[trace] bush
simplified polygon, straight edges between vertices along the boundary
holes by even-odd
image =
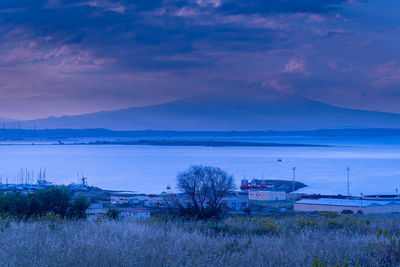
[[[238,235],[244,234],[251,235],[278,235],[282,233],[282,228],[280,224],[276,222],[276,220],[269,218],[249,218],[239,217],[237,218],[229,218],[220,222],[215,222],[209,225],[210,229],[217,233],[226,233]]]
[[[243,212],[247,215],[251,215],[251,209],[249,206],[244,209],[243,208]]]
[[[53,213],[58,215],[64,218],[67,214],[70,203],[70,197],[68,191],[65,187],[57,188],[59,187],[52,187],[46,190],[41,190],[29,195],[30,199],[30,212],[29,216],[38,216],[40,217],[45,215],[48,213]]]
[[[184,221],[179,219],[161,217],[160,220],[83,222],[75,221],[58,221],[58,218],[48,214],[49,220],[29,222],[16,222],[8,219],[0,220],[0,261],[2,266],[184,266],[301,266],[330,267],[361,266],[365,267],[386,266],[399,266],[399,234],[400,216],[346,216],[340,215],[336,218],[310,215],[308,222],[306,216],[292,218],[288,217],[276,219],[239,217],[224,219],[220,221]],[[326,223],[330,218],[346,224],[343,229],[326,229]],[[306,228],[293,228],[298,218],[306,222]],[[356,231],[347,228],[353,224],[357,226]],[[358,231],[359,227],[363,227],[364,231]],[[314,226],[315,221],[318,225]]]
[[[354,214],[355,213],[351,210],[346,209],[342,211],[341,214],[348,214],[346,215],[350,214]]]
[[[398,265],[400,262],[400,238],[392,234],[387,230],[379,229],[377,233],[376,234],[378,240],[378,254],[381,259],[380,260],[382,266],[391,266]]]
[[[52,187],[46,190],[42,190],[29,194],[18,192],[4,193],[0,195],[0,214],[4,217],[10,216],[18,219],[35,218],[45,217],[48,214],[52,214],[58,216],[62,219],[67,217],[70,218],[85,218],[86,209],[87,209],[89,205],[86,198],[80,196],[71,202],[71,199],[67,188],[63,187]]]
[[[115,207],[110,206],[107,211],[106,216],[108,218],[111,220],[119,220],[119,210]]]
[[[81,195],[79,195],[72,203],[69,209],[68,210],[68,218],[73,219],[85,219],[86,217],[86,211],[89,206],[89,202],[88,202],[86,197]]]

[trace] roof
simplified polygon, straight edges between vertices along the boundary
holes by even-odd
[[[391,196],[385,195],[387,196],[381,195],[383,196],[367,196],[363,197],[363,199],[368,200],[385,201],[400,201],[400,196]]]
[[[294,203],[296,204],[300,204],[321,205],[338,206],[359,207],[370,207],[391,206],[395,206],[400,205],[400,202],[396,201],[380,201],[370,200],[342,199],[338,199],[322,198],[320,199],[303,199],[296,202]]]
[[[107,213],[107,209],[89,209],[91,210],[86,210],[86,213],[89,214],[103,214]]]
[[[281,191],[277,190],[250,190],[249,193],[260,193],[258,192],[263,193],[286,193],[286,191],[280,190]]]

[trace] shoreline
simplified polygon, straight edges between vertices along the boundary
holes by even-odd
[[[338,147],[334,145],[318,144],[284,143],[274,143],[254,142],[232,141],[208,141],[176,140],[149,140],[127,141],[107,141],[103,140],[101,141],[85,142],[65,143],[61,141],[57,143],[36,143],[32,142],[22,143],[0,143],[0,146],[80,146],[89,145],[87,146],[99,145],[103,146],[108,145],[139,146],[153,146],[176,147],[306,147],[310,148],[319,147]]]
[[[140,146],[138,145],[149,146],[181,146],[204,147],[334,147],[330,145],[307,144],[289,143],[272,143],[254,142],[232,141],[209,141],[201,140],[197,141],[189,140],[140,140],[138,141],[128,141],[124,142],[116,141],[99,141],[84,143],[84,145],[133,145]],[[71,144],[74,145],[83,145],[78,143],[79,144]]]

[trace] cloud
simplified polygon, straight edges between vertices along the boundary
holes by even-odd
[[[38,111],[41,115],[86,112],[160,102],[205,92],[218,92],[227,94],[245,91],[256,97],[273,92],[297,95],[312,98],[324,98],[327,103],[338,95],[349,96],[362,95],[375,96],[374,92],[390,94],[397,84],[398,73],[397,50],[400,40],[390,29],[398,27],[397,14],[386,11],[388,17],[384,26],[372,14],[377,5],[369,1],[325,0],[276,0],[272,1],[258,0],[96,0],[5,0],[0,2],[0,91],[2,99],[16,105],[0,111],[0,116],[6,116],[7,110],[32,109],[27,114],[32,117],[32,110]],[[46,107],[53,107],[49,101],[58,103],[57,108],[46,111]],[[388,4],[396,11],[394,0],[389,0]]]
[[[222,5],[220,6],[220,10],[227,13],[240,14],[253,14],[257,13],[259,14],[282,13],[326,13],[338,9],[340,5],[346,3],[346,0],[327,0],[323,1],[317,0],[306,0],[298,1],[294,0],[290,1],[284,0],[269,1],[259,0],[239,0],[235,1],[224,1]]]
[[[301,74],[305,76],[309,76],[311,73],[310,71],[306,69],[306,64],[304,58],[298,58],[297,57],[290,59],[285,65],[283,71],[285,73],[297,73]]]
[[[400,61],[391,61],[386,63],[378,65],[373,72],[373,76],[374,76],[376,80],[375,83],[377,86],[394,85],[400,85]]]

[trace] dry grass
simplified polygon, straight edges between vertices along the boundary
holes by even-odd
[[[259,219],[231,218],[219,223],[185,222],[170,220],[152,220],[136,222],[115,222],[111,221],[101,222],[56,222],[52,221],[30,222],[17,222],[1,221],[0,226],[0,261],[2,266],[357,266],[397,266],[400,261],[400,243],[397,239],[400,228],[400,217],[361,217],[320,215],[315,217],[300,217],[277,219]]]

